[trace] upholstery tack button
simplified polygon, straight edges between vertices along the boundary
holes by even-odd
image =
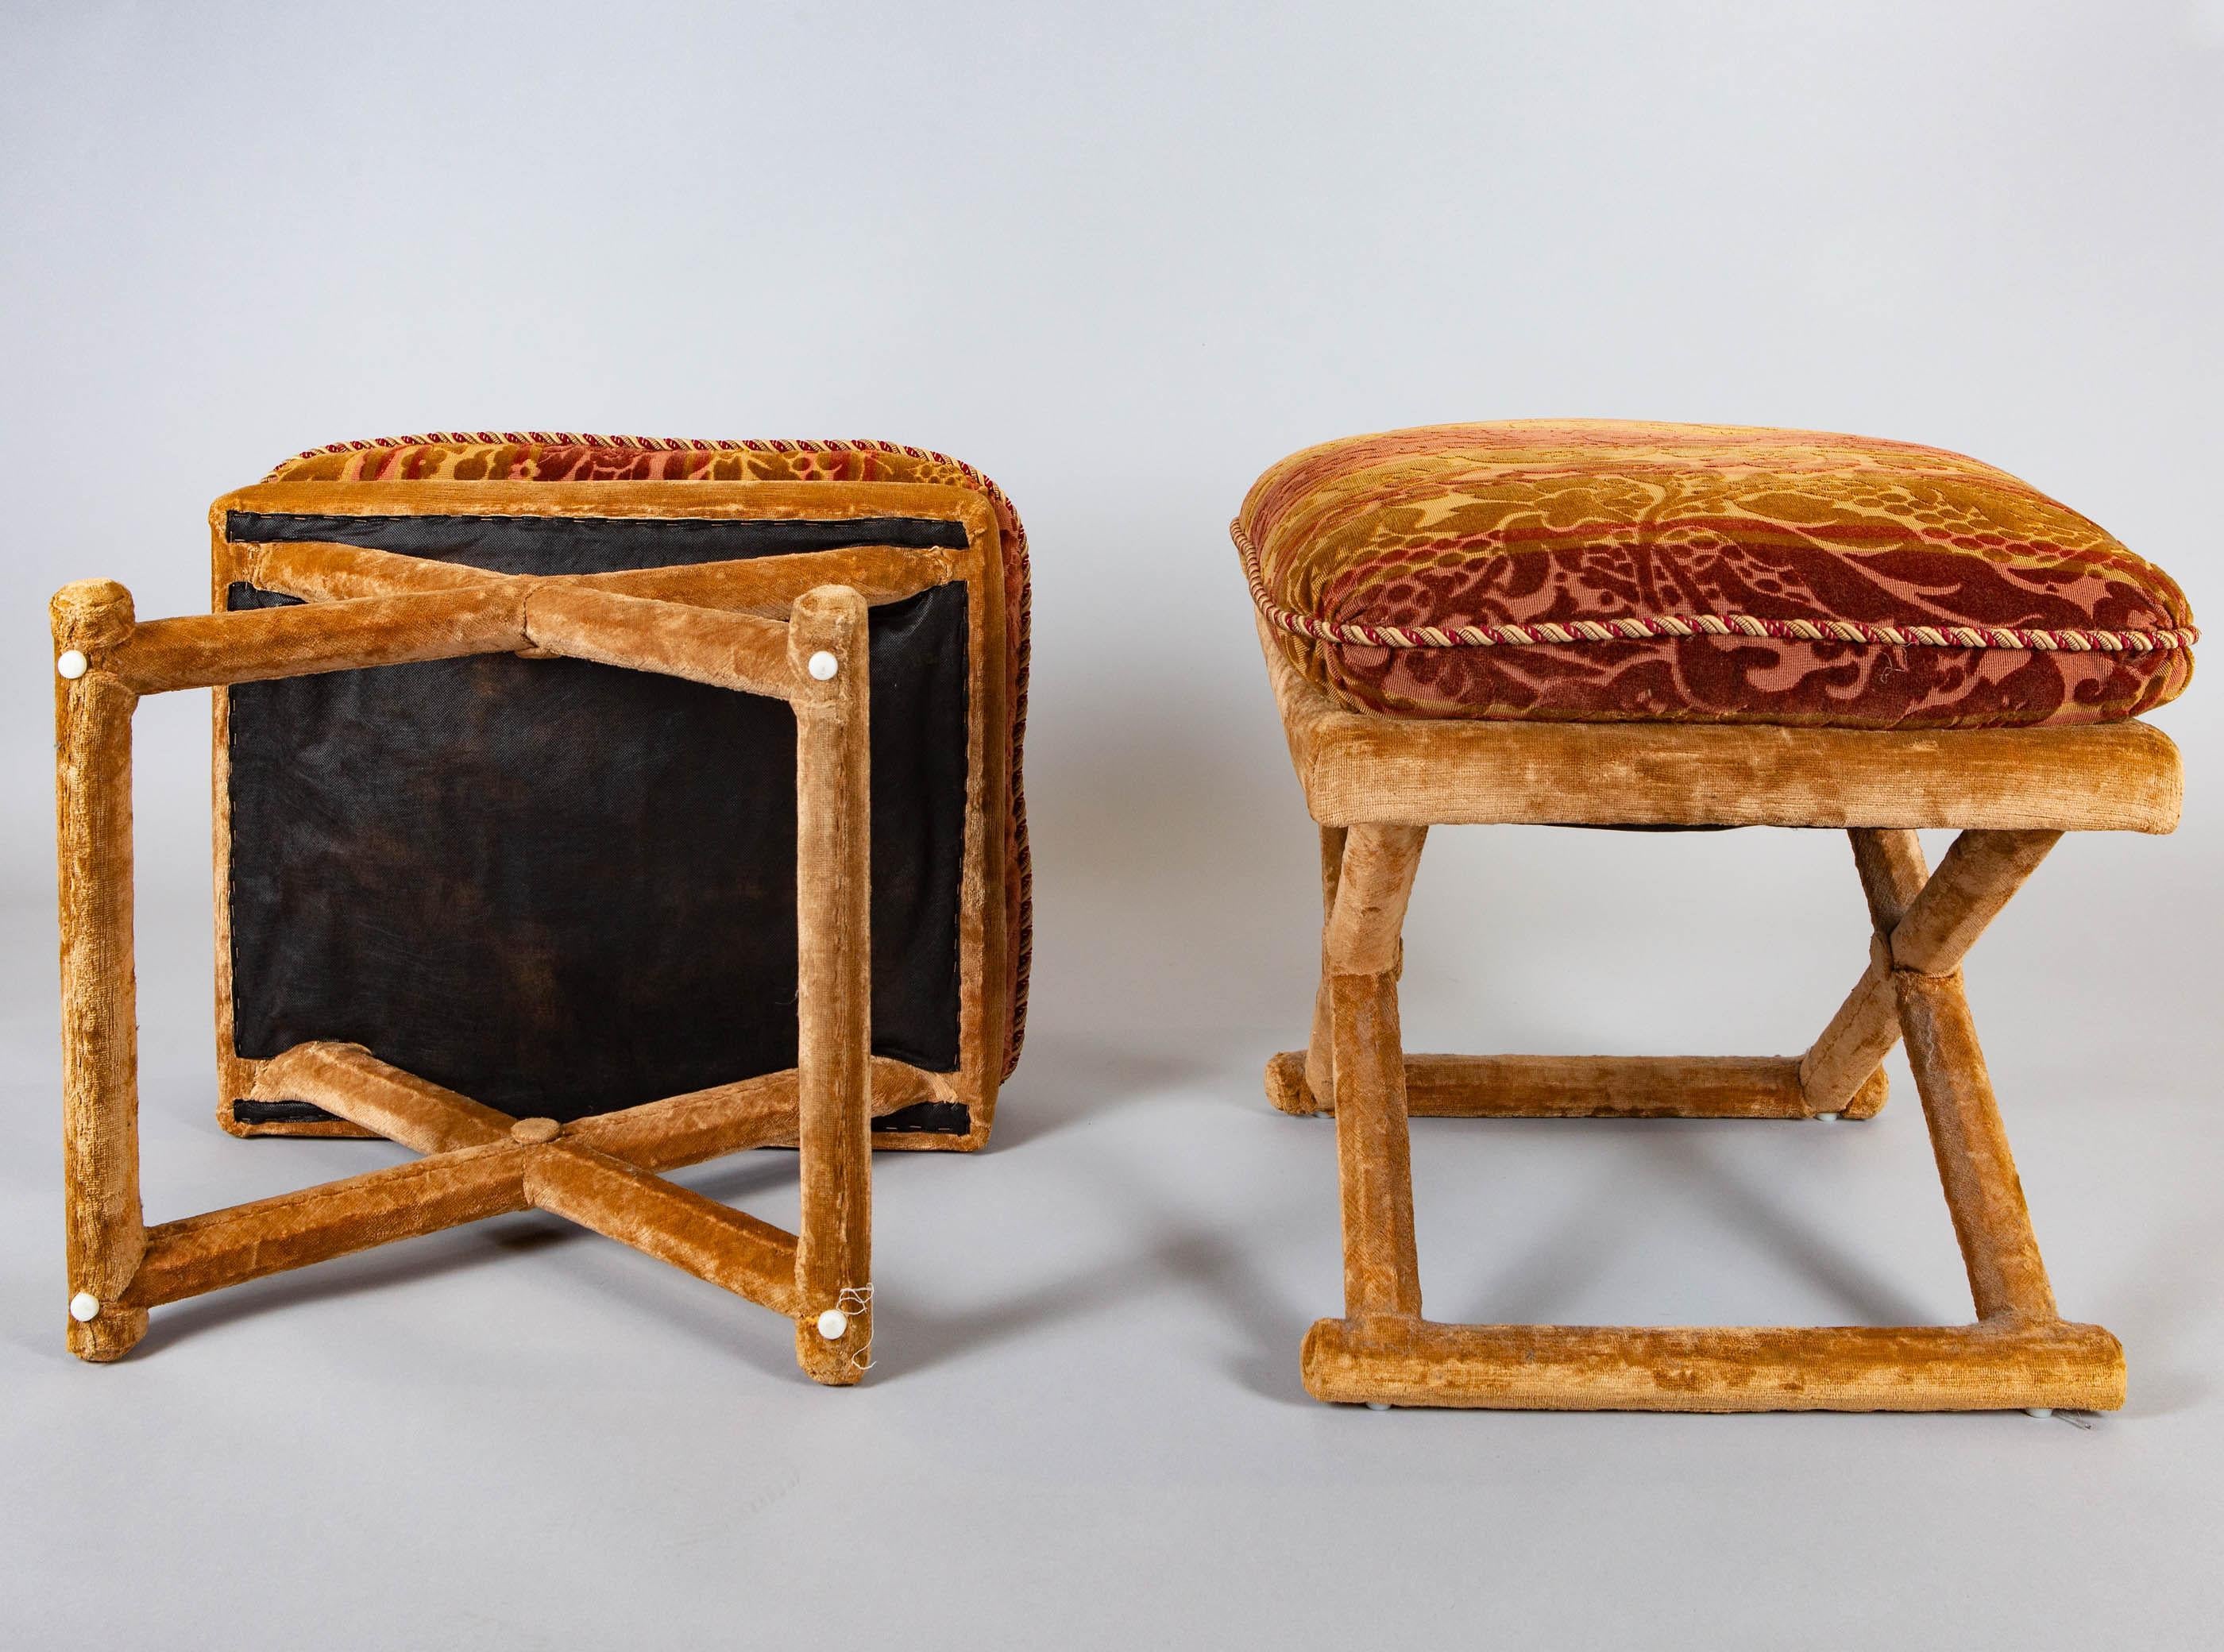
[[[73,1319],[81,1323],[92,1321],[100,1313],[102,1305],[98,1299],[89,1293],[80,1291],[72,1297],[69,1305],[69,1311]]]
[[[838,1340],[845,1334],[849,1324],[849,1315],[837,1307],[825,1310],[817,1317],[816,1328],[822,1338],[828,1340]]]
[[[561,1126],[553,1119],[543,1117],[521,1119],[513,1124],[510,1132],[515,1141],[529,1144],[540,1144],[553,1140],[561,1132]]]
[[[81,651],[71,649],[62,653],[58,658],[56,664],[59,675],[65,679],[73,680],[82,678],[88,669],[88,659]]]
[[[815,680],[825,681],[832,679],[837,673],[839,666],[837,659],[831,652],[822,650],[812,653],[806,665],[810,674]]]

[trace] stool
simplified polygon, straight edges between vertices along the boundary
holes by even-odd
[[[2116,1408],[2124,1399],[2123,1352],[2112,1334],[2058,1316],[1962,991],[1962,956],[2066,830],[2173,830],[2183,792],[2179,757],[2167,736],[2134,718],[2183,690],[2196,634],[2177,585],[2085,519],[1989,465],[1929,447],[1810,432],[1593,421],[1538,421],[1412,429],[1316,446],[1267,471],[1234,525],[1292,757],[1320,835],[1326,920],[1311,1046],[1270,1061],[1266,1088],[1278,1108],[1336,1118],[1346,1310],[1311,1327],[1301,1359],[1307,1390],[1323,1401],[1466,1407],[1697,1411]],[[1886,1099],[1882,1059],[1904,1036],[1976,1308],[1972,1325],[1908,1327],[1659,1328],[1432,1323],[1422,1315],[1413,1226],[1408,1117],[1870,1118]],[[1687,829],[1757,825],[1845,829],[1873,923],[1868,964],[1837,1014],[1804,1056],[1756,1058],[1407,1056],[1397,1015],[1403,916],[1428,828],[1469,823]],[[1962,834],[1932,873],[1915,832],[1951,826]]]
[[[215,614],[142,622],[121,585],[82,581],[54,598],[70,1347],[94,1361],[126,1353],[155,1307],[275,1271],[531,1206],[568,1217],[792,1319],[800,1366],[822,1384],[854,1384],[871,1359],[869,1147],[980,1147],[1023,1033],[1030,905],[1019,755],[1026,682],[1027,558],[1020,526],[1000,490],[956,460],[882,444],[691,442],[479,432],[344,445],[305,454],[212,507]],[[426,1155],[412,1163],[155,1226],[144,1224],[139,1195],[130,801],[131,714],[144,694],[214,686],[218,1119],[234,1135],[377,1135]],[[791,1235],[654,1174],[750,1145],[799,1149],[800,1231]]]

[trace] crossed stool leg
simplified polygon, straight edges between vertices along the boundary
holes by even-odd
[[[92,1361],[119,1359],[144,1334],[149,1308],[281,1270],[528,1207],[547,1208],[793,1319],[799,1363],[818,1382],[856,1383],[871,1347],[869,1120],[948,1089],[935,1075],[869,1055],[867,596],[848,583],[775,590],[796,571],[716,565],[597,578],[546,580],[414,566],[405,559],[323,546],[347,579],[301,606],[137,622],[128,591],[106,580],[66,586],[55,598],[58,833],[61,907],[66,1213],[72,1351]],[[263,1066],[258,1094],[304,1100],[427,1156],[416,1162],[149,1228],[139,1195],[130,731],[137,699],[151,692],[495,652],[594,659],[788,701],[797,716],[799,1058],[795,1069],[578,1120],[516,1119],[388,1065],[357,1045],[301,1044]],[[789,1142],[799,1146],[802,1220],[792,1235],[654,1174],[748,1146]],[[875,552],[841,556],[871,590]],[[769,604],[788,614],[785,622],[736,608]]]
[[[1855,829],[1850,834],[1876,930],[1868,970],[1804,1058],[1406,1057],[1398,1024],[1399,936],[1425,828],[1359,825],[1323,831],[1328,902],[1324,978],[1311,1048],[1275,1057],[1268,1071],[1269,1094],[1286,1111],[1333,1110],[1336,1119],[1345,1264],[1345,1316],[1317,1322],[1306,1338],[1302,1363],[1308,1390],[1324,1400],[1482,1407],[1690,1410],[2116,1408],[2125,1393],[2121,1346],[2105,1329],[2061,1320],[2043,1266],[1962,988],[1961,958],[2061,835],[2055,830],[1966,830],[1928,879],[1914,831]],[[1904,1033],[1976,1308],[1975,1323],[1957,1327],[1707,1329],[1436,1324],[1423,1319],[1412,1217],[1407,1116],[1659,1116],[1736,1118],[1867,1116],[1883,1104],[1886,1081],[1878,1063]]]

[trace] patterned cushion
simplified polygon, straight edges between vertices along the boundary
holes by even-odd
[[[2131,717],[2176,697],[2191,677],[2192,615],[2177,583],[2090,521],[2001,470],[1937,448],[1834,434],[1738,427],[1573,420],[1439,426],[1329,442],[1283,460],[1254,484],[1232,530],[1258,606],[1299,671],[1354,709],[1441,718],[1758,722],[1873,728],[1937,728],[2094,722]]]
[[[331,445],[287,459],[269,474],[269,482],[426,481],[559,482],[654,481],[878,482],[950,485],[970,489],[987,498],[999,523],[1007,615],[1008,697],[1012,726],[1008,839],[1008,1015],[1006,1075],[1017,1062],[1024,1037],[1032,948],[1032,881],[1020,760],[1028,693],[1030,586],[1026,534],[1015,510],[1001,488],[973,467],[938,453],[876,441],[680,440],[549,432],[443,432]]]

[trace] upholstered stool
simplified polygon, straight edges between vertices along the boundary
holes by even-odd
[[[972,1149],[984,1144],[1023,1030],[1030,911],[1019,755],[1026,684],[1027,560],[1020,522],[993,483],[955,460],[882,444],[688,442],[477,432],[344,445],[306,454],[212,508],[215,614],[142,623],[122,586],[85,581],[55,598],[70,1346],[88,1359],[116,1359],[140,1338],[148,1308],[276,1271],[533,1205],[566,1216],[792,1318],[802,1367],[822,1383],[855,1382],[870,1354],[869,1146]],[[405,1166],[148,1228],[138,1197],[129,732],[140,696],[214,686],[218,1119],[234,1134],[382,1136],[426,1156]],[[654,1174],[754,1145],[799,1146],[801,1231],[790,1235]]]
[[[2182,796],[2177,749],[2137,716],[2174,697],[2190,677],[2191,615],[2176,584],[2089,521],[2000,470],[1934,448],[1792,431],[1572,421],[1436,426],[1330,443],[1282,461],[1257,482],[1234,526],[1292,754],[1322,840],[1326,921],[1311,1046],[1269,1062],[1268,1094],[1285,1112],[1336,1113],[1343,1208],[1346,1312],[1312,1327],[1302,1353],[1307,1389],[1323,1400],[1481,1407],[1689,1410],[2116,1408],[2125,1391],[2121,1347],[2107,1331],[2057,1315],[1964,998],[1959,965],[1974,941],[2065,830],[2172,830]],[[1412,1218],[1408,1115],[1867,1119],[1886,1100],[1882,1058],[1904,1035],[1975,1302],[1976,1322],[1953,1327],[1702,1329],[1437,1324],[1422,1317]],[[1830,1025],[1803,1056],[1616,1058],[1406,1055],[1397,1011],[1402,916],[1427,829],[1457,823],[1677,828],[1762,825],[1846,829],[1874,924],[1868,965]],[[1917,829],[1962,829],[1935,873],[1926,869]]]

